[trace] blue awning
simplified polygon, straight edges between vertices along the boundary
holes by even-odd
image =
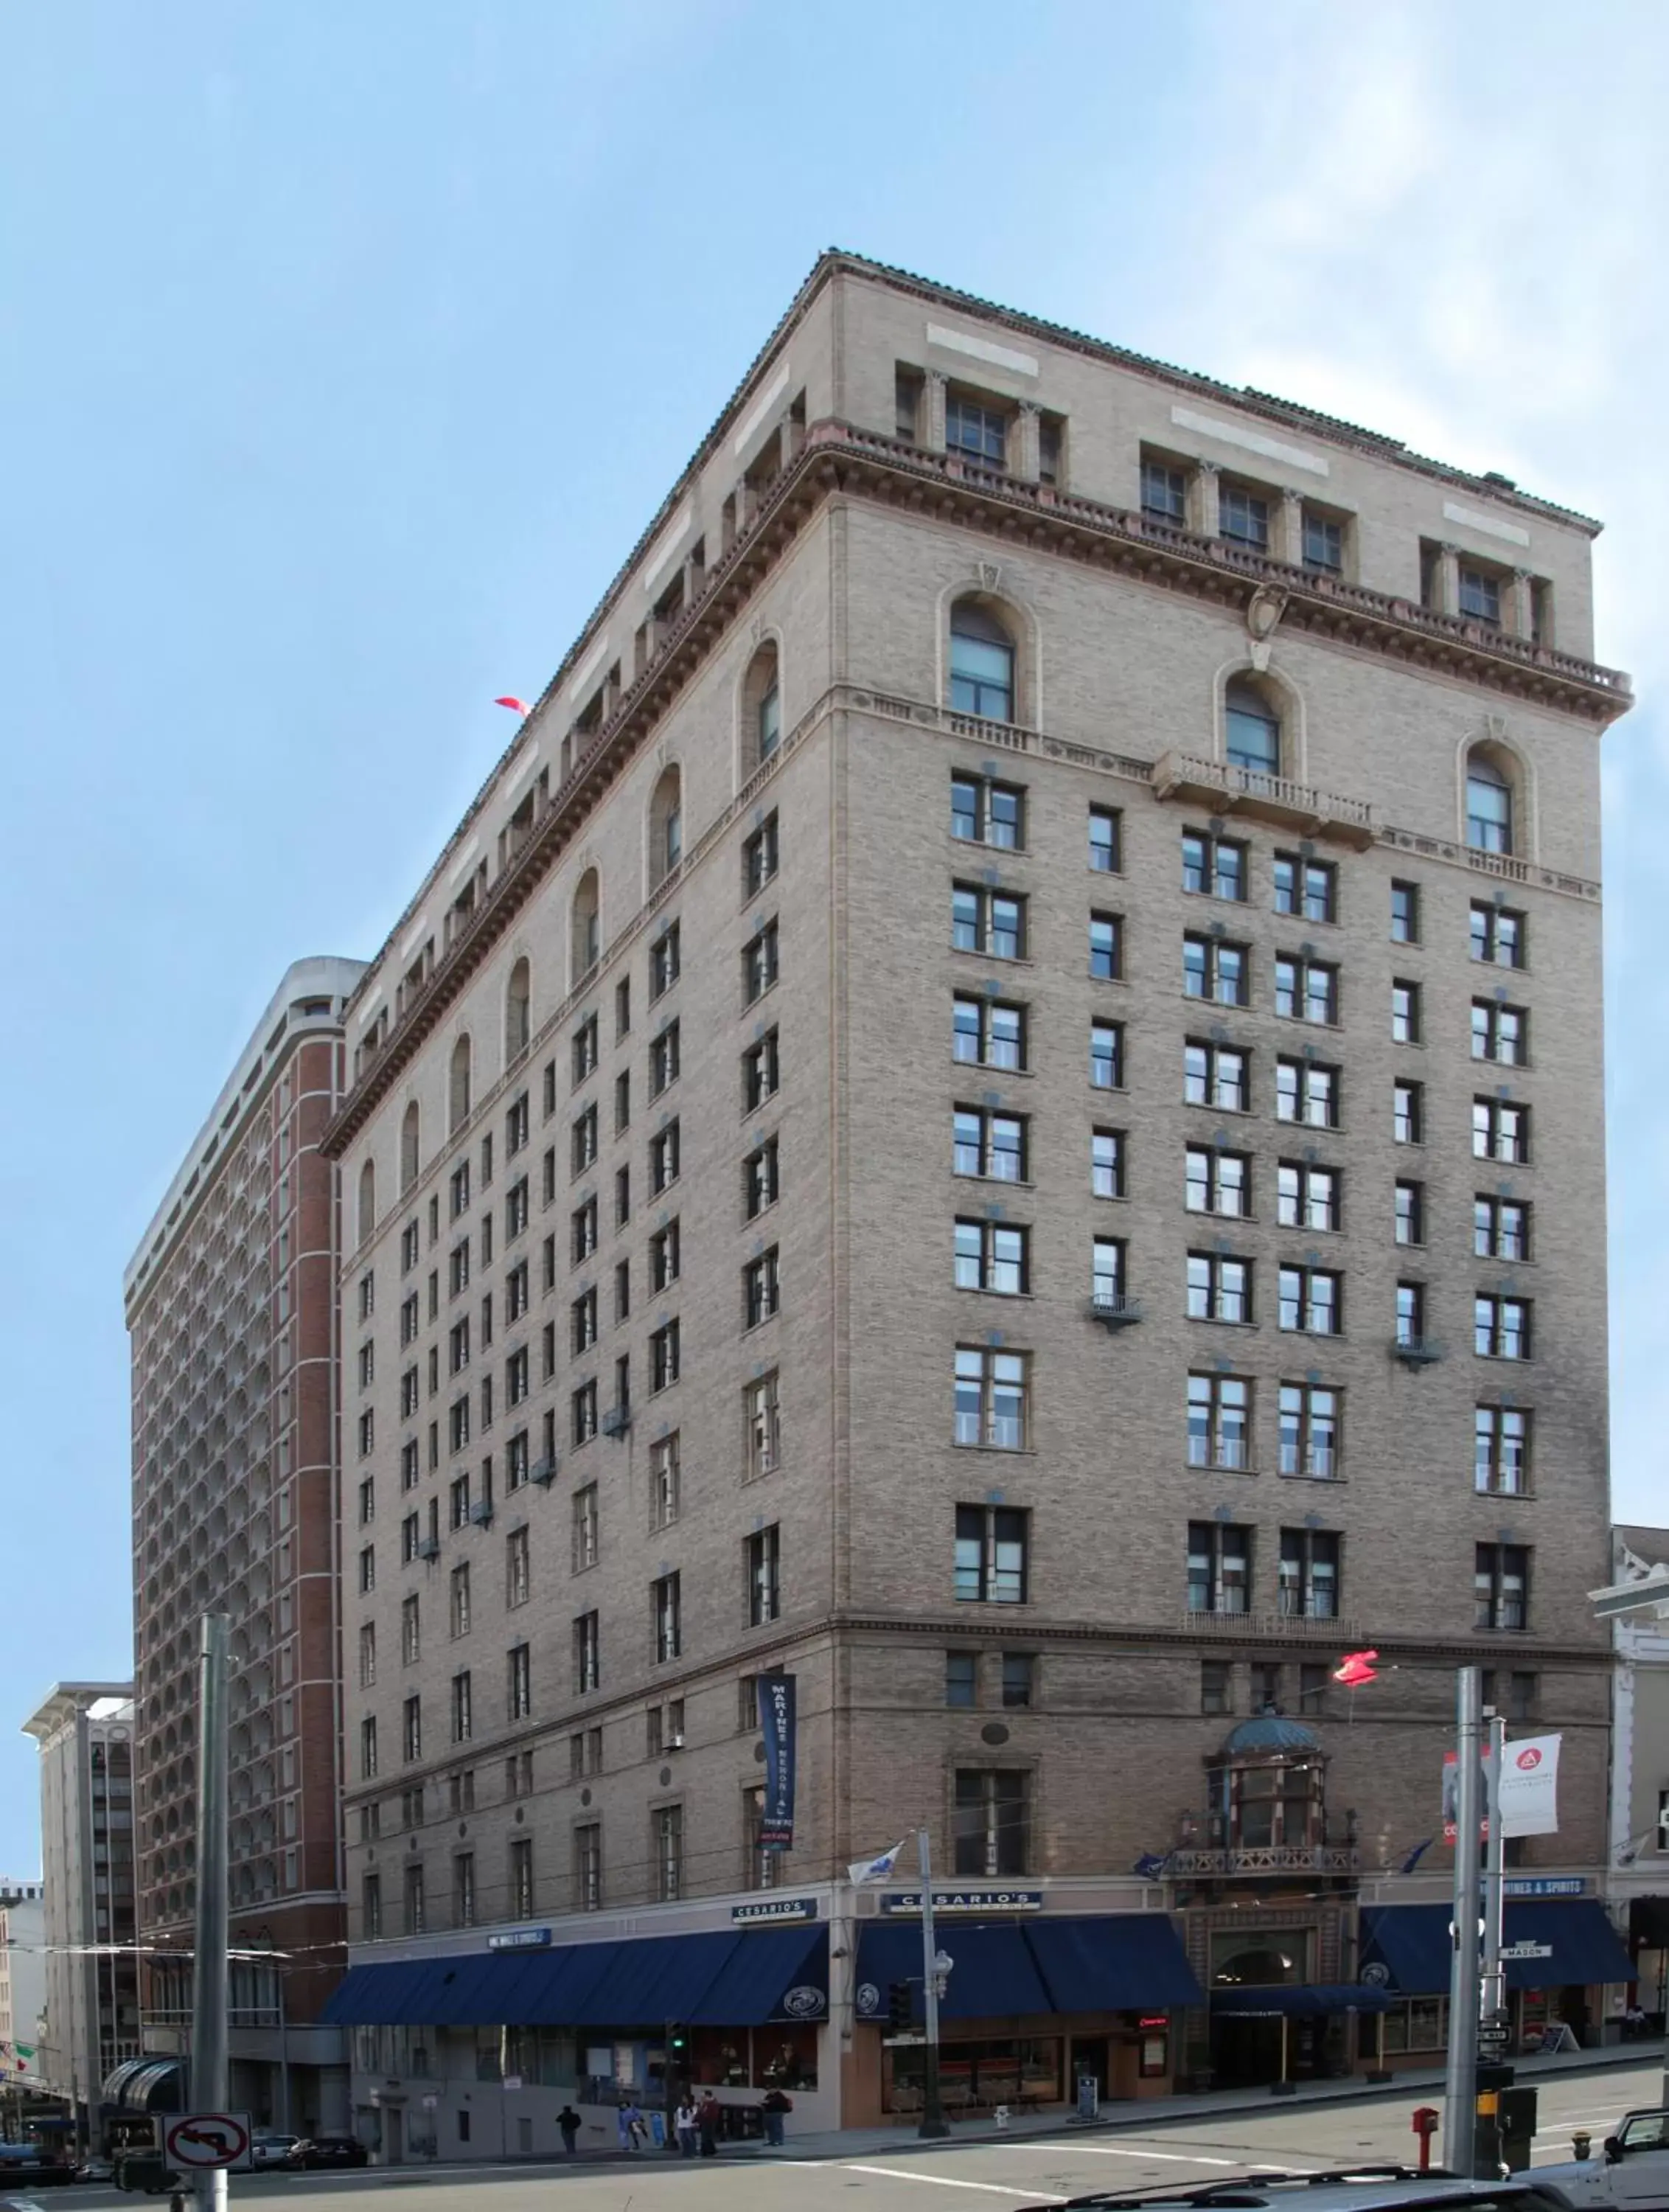
[[[323,2018],[335,2025],[624,2027],[668,2021],[741,2027],[780,2020],[822,2018],[827,2012],[827,1923],[756,1930],[722,1930],[567,1946],[530,1952],[482,1953],[357,1966],[350,1969],[327,2002]]]
[[[956,1961],[939,2010],[942,2018],[962,2019],[1047,2014],[1055,2009],[1019,1925],[1013,1920],[968,1922],[959,1918],[936,1923],[937,1944]],[[864,1923],[858,1953],[859,2018],[886,2018],[888,1984],[912,1979],[919,1985],[923,1973],[922,1934],[919,1919],[888,1919]]]
[[[1505,1961],[1506,1985],[1514,1990],[1627,1982],[1634,1973],[1629,1954],[1596,1899],[1507,1900],[1503,1926],[1505,1944],[1527,1941],[1551,1947],[1548,1958]],[[1363,1912],[1363,1971],[1381,1970],[1399,1992],[1408,1995],[1443,1995],[1449,1987],[1451,1907],[1446,1903],[1369,1908]]]
[[[1247,1985],[1238,1988],[1212,1988],[1209,1997],[1213,2015],[1233,2017],[1314,2017],[1350,2011],[1382,2013],[1392,2001],[1385,1989],[1356,1984]]]
[[[1023,1934],[1058,2012],[1160,2009],[1201,2004],[1205,2000],[1174,1924],[1165,1914],[1047,1917],[1024,1924]]]
[[[772,2021],[824,2019],[828,2010],[828,1925],[819,1922],[741,1932],[730,1955],[701,1998],[682,2015],[690,2026],[762,2025]]]
[[[143,2056],[119,2063],[104,2081],[101,2095],[104,2106],[118,2112],[136,2113],[178,2112],[185,2080],[185,2061],[178,2057]]]

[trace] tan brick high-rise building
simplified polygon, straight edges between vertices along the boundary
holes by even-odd
[[[356,2102],[385,2149],[549,2147],[557,2103],[664,2086],[665,2061],[743,2104],[786,2078],[811,2119],[912,2109],[917,2054],[882,2045],[889,1986],[919,1966],[907,1850],[889,1891],[853,1890],[845,1867],[926,1822],[949,1888],[946,2085],[952,2103],[1060,2097],[1083,2071],[1120,2096],[1272,2072],[1285,2011],[1298,2072],[1435,2049],[1443,2029],[1429,1941],[1447,1876],[1437,1790],[1456,1664],[1479,1660],[1514,1723],[1563,1731],[1563,1832],[1521,1846],[1517,1909],[1557,1933],[1548,1991],[1514,1997],[1526,2028],[1553,2002],[1597,2036],[1620,1957],[1602,1911],[1606,1650],[1582,1595],[1607,1571],[1598,741],[1629,687],[1592,659],[1589,521],[1345,423],[1141,359],[883,268],[822,259],[367,972],[348,1013],[353,1085],[329,1137],[349,1208],[343,1279],[348,1838]],[[786,1672],[798,1693],[798,1799],[792,1851],[762,1851],[761,1679]],[[1330,1680],[1343,1651],[1371,1644],[1384,1672],[1360,1692]]]
[[[337,1464],[337,1177],[319,1142],[343,1092],[343,1012],[361,964],[330,957],[300,960],[288,970],[147,1231],[124,1280],[132,1356],[137,1731],[135,1833],[146,2054],[185,2053],[189,2040],[195,1874],[198,1625],[204,1613],[225,1611],[230,1620],[229,1849],[231,2101],[264,2124],[311,2130],[344,2124],[348,2087],[340,2032],[318,2020],[342,1967]]]

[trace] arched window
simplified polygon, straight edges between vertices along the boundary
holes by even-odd
[[[420,1120],[418,1103],[414,1100],[408,1103],[403,1118],[400,1149],[400,1190],[402,1196],[415,1185],[419,1171]]]
[[[357,1237],[361,1243],[372,1234],[375,1225],[376,1212],[374,1162],[368,1158],[362,1164],[359,1182]]]
[[[507,991],[505,1021],[505,1046],[507,1063],[513,1060],[528,1048],[531,1038],[531,965],[526,957],[518,958],[512,969]]]
[[[593,866],[582,876],[573,902],[571,934],[571,983],[576,984],[595,967],[600,956],[600,885],[597,870]]]
[[[466,1034],[458,1037],[453,1047],[450,1063],[448,1133],[455,1133],[468,1118],[471,1109],[472,1089],[472,1055],[470,1038]]]
[[[1466,842],[1471,848],[1509,854],[1514,849],[1513,796],[1511,786],[1502,771],[1485,755],[1475,750],[1467,758],[1466,802]]]
[[[656,785],[650,805],[649,890],[653,892],[678,866],[682,857],[682,780],[680,769],[674,765],[665,769]]]
[[[950,647],[950,704],[954,710],[1004,722],[1014,720],[1015,651],[1011,635],[998,617],[978,601],[962,599],[951,609]]]
[[[1225,732],[1227,759],[1231,765],[1255,773],[1278,775],[1281,772],[1281,725],[1279,716],[1265,694],[1249,681],[1240,678],[1229,683],[1225,695]]]
[[[774,754],[780,742],[781,726],[779,653],[774,640],[762,643],[750,662],[743,684],[742,704],[743,775],[750,775]]]

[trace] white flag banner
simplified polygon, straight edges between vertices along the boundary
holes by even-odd
[[[885,1882],[891,1878],[896,1861],[904,1848],[905,1839],[901,1839],[898,1844],[869,1860],[850,1863],[848,1869],[849,1881],[855,1886]]]
[[[1561,1736],[1557,1734],[1511,1741],[1505,1744],[1498,1790],[1502,1837],[1510,1838],[1557,1833],[1557,1787]]]

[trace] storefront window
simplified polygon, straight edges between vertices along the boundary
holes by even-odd
[[[941,2098],[947,2112],[1004,2105],[1057,2102],[1062,2099],[1063,2044],[1058,2038],[943,2043],[941,2049]],[[891,2063],[883,2075],[883,2109],[892,2113],[919,2112],[923,2101],[924,2057],[919,2046],[901,2046],[887,2051]]]
[[[1168,2073],[1168,2049],[1169,2023],[1168,2018],[1142,2018],[1138,2027],[1139,2076],[1144,2079],[1162,2078]]]
[[[788,2091],[816,2088],[817,2081],[817,2032],[815,2027],[794,2025],[757,2027],[752,2032],[753,2087],[760,2089],[778,2087]]]
[[[1434,1996],[1411,1999],[1393,2004],[1383,2015],[1383,2051],[1388,2054],[1444,2049],[1447,2044],[1447,1999]],[[1372,2021],[1364,2015],[1363,2031],[1369,2049],[1375,2031]]]
[[[501,2078],[500,2029],[494,2027],[477,2027],[476,2033],[476,2079],[482,2081],[496,2081]]]

